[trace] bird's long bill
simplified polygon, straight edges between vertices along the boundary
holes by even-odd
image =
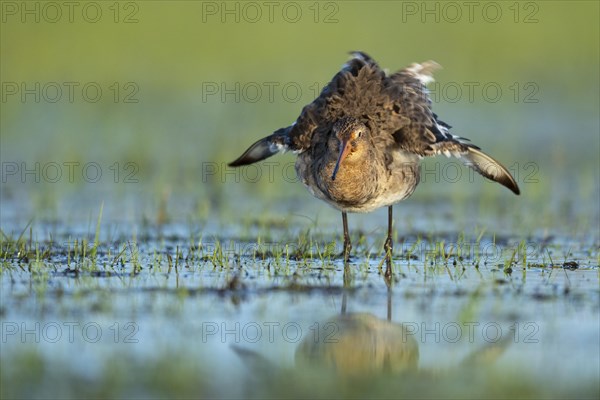
[[[340,165],[346,157],[350,148],[348,145],[348,141],[344,139],[341,143],[340,153],[333,172],[332,175],[331,180],[335,180]]]

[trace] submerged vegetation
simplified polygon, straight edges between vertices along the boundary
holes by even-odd
[[[589,321],[578,327],[584,335],[596,335],[599,271],[597,246],[576,246],[563,238],[548,239],[538,249],[525,239],[479,232],[470,239],[467,231],[455,236],[435,234],[401,237],[394,256],[395,274],[390,288],[383,283],[382,259],[378,235],[361,233],[349,267],[345,270],[338,242],[314,226],[296,235],[284,234],[289,226],[266,227],[255,243],[235,238],[183,234],[185,227],[166,223],[160,233],[149,227],[128,237],[102,239],[112,228],[102,221],[103,209],[100,205],[95,225],[87,235],[53,234],[46,240],[35,239],[36,221],[31,221],[15,233],[1,231],[1,259],[3,336],[10,347],[3,351],[2,388],[4,398],[23,395],[38,397],[50,390],[60,396],[178,395],[279,397],[312,395],[350,397],[363,395],[405,397],[496,397],[514,393],[525,399],[569,395],[593,398],[598,392],[593,359],[579,361],[588,371],[565,371],[569,383],[550,382],[533,372],[545,362],[539,351],[555,356],[551,345],[569,339],[569,330],[553,332],[555,320],[573,321],[583,315]],[[375,372],[357,371],[354,377],[345,376],[314,351],[328,351],[329,337],[354,348],[369,344],[370,329],[383,330],[381,340],[396,341],[400,353],[405,340],[410,339],[415,351],[410,369],[393,364]],[[80,349],[84,362],[95,360],[97,367],[78,370],[59,349]],[[303,348],[293,332],[281,337],[280,326],[291,326],[302,331]],[[570,350],[576,355],[589,354],[589,342],[579,343]],[[311,362],[298,364],[298,355],[289,357],[298,350]],[[227,371],[228,380],[218,379],[214,371]],[[552,313],[555,307],[566,307],[561,318]],[[235,389],[225,383],[232,378],[242,385]],[[445,353],[433,362],[431,353]],[[477,336],[468,337],[468,326]],[[55,384],[69,381],[88,384]],[[340,347],[339,356],[349,353]],[[521,359],[521,351],[531,358]]]

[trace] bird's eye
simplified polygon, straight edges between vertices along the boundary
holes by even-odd
[[[358,130],[356,134],[356,137],[359,138],[361,137],[362,131],[363,130]]]

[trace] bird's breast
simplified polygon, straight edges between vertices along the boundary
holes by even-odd
[[[368,212],[381,207],[391,205],[404,199],[412,194],[419,180],[418,171],[418,163],[404,159],[402,163],[395,162],[391,164],[378,163],[374,162],[345,163],[341,165],[337,173],[335,180],[331,179],[336,160],[332,157],[331,159],[316,159],[301,153],[296,164],[296,169],[299,177],[312,195],[327,202],[341,211],[354,212]]]

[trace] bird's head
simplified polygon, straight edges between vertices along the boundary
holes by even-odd
[[[367,140],[368,130],[367,126],[356,118],[346,117],[336,120],[336,122],[333,126],[333,133],[339,141],[339,153],[337,161],[331,177],[334,181],[338,171],[342,163],[346,160],[352,160],[361,158],[367,150]]]

